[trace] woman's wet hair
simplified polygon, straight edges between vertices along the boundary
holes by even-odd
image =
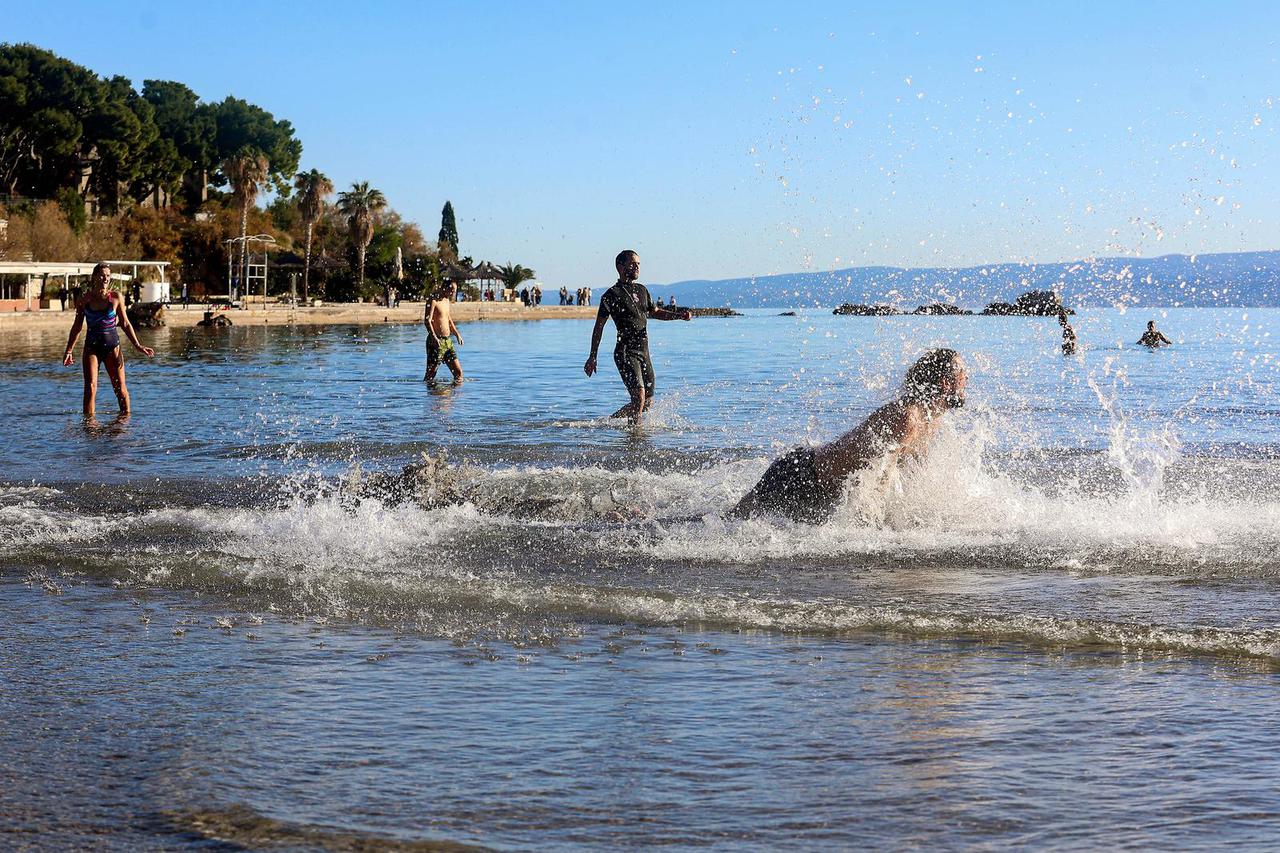
[[[926,352],[908,369],[903,386],[904,397],[913,402],[929,402],[942,395],[942,386],[944,382],[953,378],[958,355],[955,350],[947,348],[938,348]]]
[[[93,267],[92,274],[96,275],[100,269],[110,269],[110,265],[106,262],[99,262]]]

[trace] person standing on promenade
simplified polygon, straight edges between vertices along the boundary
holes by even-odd
[[[154,356],[154,350],[141,344],[128,318],[121,295],[110,289],[111,271],[107,263],[98,263],[93,269],[88,291],[76,300],[76,315],[69,336],[63,360],[64,367],[74,365],[73,349],[82,329],[88,325],[82,357],[84,381],[83,414],[90,417],[95,413],[99,360],[104,364],[118,401],[120,415],[128,415],[131,409],[125,378],[124,361],[119,339],[118,328],[122,328],[127,338],[136,350],[148,357]]]
[[[1145,331],[1137,342],[1138,344],[1154,349],[1164,345],[1169,345],[1174,343],[1163,334],[1163,333],[1156,329],[1154,320],[1148,322],[1147,326]]]
[[[865,421],[833,442],[814,448],[798,447],[772,463],[755,486],[729,513],[730,518],[747,518],[763,513],[778,514],[802,523],[819,524],[828,520],[843,494],[847,478],[890,454],[893,461],[923,457],[940,424],[943,413],[964,406],[967,377],[962,359],[953,349],[933,349],[921,356],[907,372],[899,398],[874,411]]]
[[[614,260],[620,279],[602,296],[592,334],[589,358],[583,368],[588,378],[596,372],[598,351],[606,321],[612,317],[617,334],[617,340],[614,351],[614,361],[631,400],[610,417],[626,417],[634,424],[638,424],[644,411],[651,406],[655,390],[655,377],[648,346],[647,319],[690,321],[691,313],[658,308],[646,287],[638,281],[640,266],[638,254],[633,250],[623,250]]]
[[[446,280],[439,291],[429,297],[424,312],[424,325],[427,331],[426,347],[427,365],[423,382],[434,382],[439,365],[442,361],[450,368],[455,385],[463,381],[463,373],[452,338],[456,338],[458,347],[463,345],[463,339],[451,316],[451,306],[456,290],[456,283]]]

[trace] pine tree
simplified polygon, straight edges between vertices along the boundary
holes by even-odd
[[[441,245],[448,244],[452,249],[455,257],[459,256],[459,239],[454,211],[450,201],[446,201],[442,211],[442,224],[439,234],[439,241]]]

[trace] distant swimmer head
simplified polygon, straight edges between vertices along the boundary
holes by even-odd
[[[948,348],[939,348],[927,352],[916,361],[907,372],[903,387],[903,398],[911,402],[926,404],[941,404],[947,408],[959,408],[965,404],[965,391],[967,376],[962,359],[956,351]]]
[[[633,281],[637,279],[639,275],[640,265],[638,253],[634,250],[628,249],[619,253],[615,259],[615,265],[620,277],[624,281]]]
[[[1155,327],[1155,323],[1153,319],[1147,322],[1147,329],[1150,331],[1154,331]]]

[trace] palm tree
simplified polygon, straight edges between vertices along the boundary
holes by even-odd
[[[335,190],[332,182],[320,171],[313,169],[308,172],[300,172],[295,177],[295,187],[299,193],[298,203],[301,216],[306,229],[303,286],[303,302],[309,301],[309,273],[312,245],[313,227],[324,211],[325,199]]]
[[[269,170],[269,162],[266,156],[252,146],[244,146],[221,164],[222,171],[231,185],[234,199],[239,203],[241,211],[241,229],[240,233],[241,267],[240,285],[244,289],[247,276],[247,212],[254,203],[262,185],[266,181]]]
[[[507,288],[513,290],[517,289],[522,282],[536,278],[536,274],[534,270],[524,267],[519,264],[507,264],[498,267],[501,279]]]
[[[376,213],[387,205],[386,197],[379,190],[370,188],[368,182],[353,183],[351,190],[339,194],[338,209],[347,220],[352,242],[357,251],[358,263],[358,287],[363,290],[366,252],[373,237],[375,225],[374,220]]]

